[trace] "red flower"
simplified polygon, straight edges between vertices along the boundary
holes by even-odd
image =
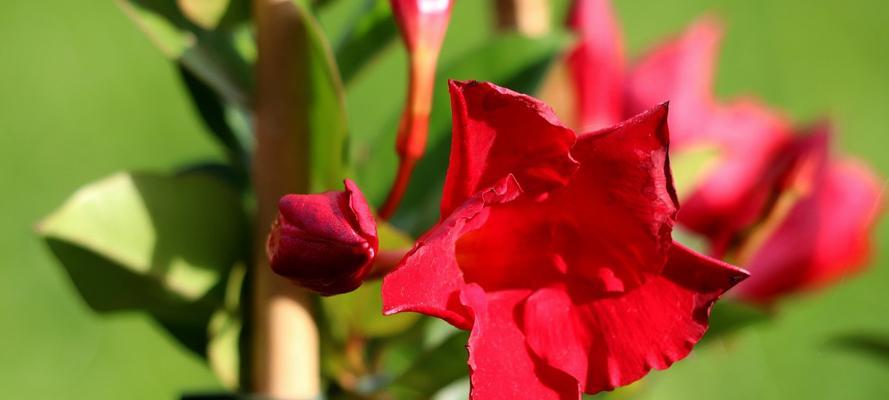
[[[771,302],[777,297],[791,292],[818,286],[834,281],[861,268],[866,262],[870,246],[869,233],[882,209],[880,182],[868,168],[852,160],[833,160],[829,152],[830,127],[825,124],[815,128],[812,133],[798,137],[785,153],[786,158],[793,159],[789,165],[781,160],[776,168],[785,169],[783,185],[778,188],[778,198],[769,218],[756,230],[736,257],[755,273],[752,278],[738,287],[736,293],[746,300],[763,303]]]
[[[608,0],[577,0],[569,24],[577,31],[581,40],[567,60],[577,94],[575,110],[584,129],[596,128],[665,101],[670,100],[671,154],[675,160],[700,148],[713,148],[719,153],[716,163],[692,182],[681,182],[690,189],[681,194],[683,208],[677,217],[683,226],[708,238],[713,256],[734,256],[733,260],[748,267],[755,276],[739,289],[746,299],[765,302],[791,291],[824,283],[862,266],[866,259],[868,235],[877,214],[878,193],[876,179],[866,167],[847,161],[837,163],[828,159],[825,135],[796,139],[786,118],[751,98],[721,103],[714,98],[712,87],[722,29],[717,20],[707,17],[693,24],[679,37],[655,48],[626,73],[619,71],[624,62],[619,47],[619,36]],[[794,176],[792,185],[787,183],[788,175]]]
[[[412,311],[439,317],[460,328],[473,330],[468,344],[473,399],[518,399],[579,398],[580,391],[593,393],[627,384],[643,377],[651,367],[662,369],[685,356],[706,331],[709,308],[719,295],[746,276],[744,271],[698,254],[671,241],[671,233],[677,208],[667,156],[667,106],[660,106],[616,126],[579,137],[561,124],[546,105],[532,98],[487,83],[450,82],[454,126],[451,159],[443,195],[441,221],[424,235],[382,285],[385,314]]]
[[[278,217],[272,228],[267,244],[267,251],[273,271],[299,285],[324,295],[333,295],[351,291],[359,287],[367,274],[378,251],[378,241],[375,222],[369,207],[361,192],[351,180],[345,180],[345,191],[305,195],[287,195],[280,199]]]

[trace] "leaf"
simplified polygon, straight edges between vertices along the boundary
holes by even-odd
[[[241,357],[240,350],[240,338],[243,325],[241,295],[247,271],[245,265],[238,265],[232,269],[227,279],[224,296],[224,305],[213,314],[208,326],[207,358],[213,371],[225,387],[233,390],[239,387]]]
[[[82,188],[39,224],[38,230],[67,271],[73,283],[89,306],[98,312],[137,311],[148,312],[185,344],[200,354],[205,352],[206,325],[213,310],[221,305],[221,280],[233,265],[245,259],[248,242],[247,224],[238,193],[227,185],[209,175],[189,174],[174,176],[134,173],[120,173]]]
[[[217,29],[207,30],[196,24],[185,15],[177,4],[177,0],[116,0],[121,8],[167,57],[185,67],[210,87],[229,103],[246,108],[251,103],[252,83],[252,69],[248,56],[251,52],[248,45],[240,38],[249,33],[245,25],[249,20],[249,12],[247,0],[232,0],[218,23]],[[192,3],[198,0],[178,0]],[[205,0],[215,2],[220,0]]]
[[[387,390],[394,398],[399,399],[429,398],[444,387],[465,377],[468,373],[466,344],[470,333],[463,331],[458,331],[448,337],[438,345],[424,352],[416,359],[411,367],[393,381]]]
[[[729,300],[723,300],[714,304],[711,314],[709,330],[702,340],[707,341],[716,339],[744,328],[770,320],[772,316],[769,312],[753,305],[737,301]]]
[[[307,31],[307,52],[306,57],[309,62],[309,81],[310,89],[309,114],[309,128],[311,133],[310,152],[311,163],[310,176],[311,188],[315,192],[340,188],[343,179],[347,174],[345,168],[346,144],[347,132],[344,88],[328,42],[316,19],[305,6],[297,6]]]
[[[253,91],[253,71],[252,62],[256,52],[249,25],[250,17],[249,0],[116,0],[120,7],[164,54],[179,67],[184,82],[205,124],[228,152],[230,161],[238,168],[244,170],[249,162],[247,155],[252,151],[252,137],[250,133],[250,115]]]
[[[184,15],[192,22],[204,29],[213,29],[218,25],[225,13],[229,5],[229,0],[177,0],[177,4]]]
[[[390,44],[397,35],[398,29],[391,14],[391,10],[387,0],[364,0],[363,4],[347,27],[344,35],[336,46],[336,55],[337,63],[341,71],[343,81],[347,84],[360,73],[362,69]]]
[[[849,333],[837,336],[829,340],[828,343],[831,347],[844,350],[857,352],[862,355],[868,356],[873,359],[889,366],[889,335],[885,334],[863,333]]]
[[[382,220],[377,220],[377,233],[379,240],[381,250],[403,250],[413,248],[414,240],[409,235],[403,232],[392,225]]]
[[[215,92],[188,69],[179,64],[180,75],[190,95],[192,101],[207,128],[223,146],[226,150],[229,161],[241,174],[246,175],[248,171],[249,160],[253,147],[253,137],[248,124],[238,122],[248,118],[241,109],[227,105]]]
[[[381,280],[366,281],[361,287],[352,292],[340,295],[321,298],[321,305],[330,326],[330,332],[334,339],[343,341],[351,334],[358,334],[365,337],[383,337],[393,335],[404,331],[409,328],[421,317],[417,313],[406,313],[390,316],[383,316],[382,311],[381,286]]]

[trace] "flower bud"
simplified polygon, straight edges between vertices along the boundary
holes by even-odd
[[[319,194],[297,195],[293,194],[282,197],[279,203],[279,215],[273,226],[267,241],[267,252],[273,271],[301,286],[327,296],[349,292],[356,289],[370,270],[378,250],[378,239],[373,215],[364,197],[353,181],[346,179],[344,192],[331,191]]]
[[[401,31],[409,53],[425,50],[433,54],[437,54],[445,35],[450,17],[451,10],[453,5],[453,0],[390,0],[390,4],[397,23]]]

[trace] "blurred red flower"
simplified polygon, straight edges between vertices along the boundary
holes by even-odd
[[[535,99],[488,83],[450,82],[454,126],[451,157],[443,195],[441,221],[421,238],[396,269],[385,277],[382,290],[385,314],[413,311],[441,318],[457,327],[472,330],[468,346],[473,399],[519,399],[578,398],[580,392],[594,393],[637,381],[652,368],[663,369],[685,356],[706,331],[710,306],[725,291],[747,276],[744,271],[694,252],[672,241],[671,234],[677,207],[667,155],[667,106],[659,106],[615,126],[579,137],[559,122],[549,107]]]
[[[797,136],[783,153],[785,160],[776,160],[782,178],[773,192],[773,207],[762,223],[747,233],[747,239],[734,256],[756,272],[752,278],[738,287],[735,293],[746,300],[767,304],[780,296],[795,291],[819,286],[839,279],[865,266],[870,250],[869,234],[881,210],[881,189],[879,180],[867,167],[854,160],[847,159],[835,160],[830,153],[830,140],[832,129],[828,124],[819,124],[804,135]]]
[[[683,174],[681,197],[682,210],[677,219],[683,226],[709,239],[711,255],[730,258],[736,264],[748,266],[754,277],[745,286],[745,297],[762,301],[771,300],[796,288],[807,287],[859,268],[864,264],[869,232],[878,213],[879,193],[873,173],[861,164],[845,161],[839,164],[821,156],[820,173],[807,175],[806,184],[814,188],[792,211],[775,209],[777,197],[786,198],[802,183],[789,185],[781,180],[800,168],[798,160],[813,158],[799,154],[810,139],[797,138],[785,116],[748,97],[721,104],[713,95],[714,74],[722,31],[720,23],[712,17],[702,17],[677,38],[654,48],[627,70],[619,30],[609,0],[575,0],[568,23],[578,33],[579,41],[566,59],[575,96],[573,112],[584,131],[599,129],[665,101],[670,101],[671,154],[675,160],[704,149],[713,150],[715,159],[710,165],[699,165],[693,180]],[[833,240],[802,244],[802,237],[817,240],[834,228],[848,234]],[[818,218],[809,218],[804,225],[795,220],[802,214],[818,212]],[[843,209],[854,203],[867,211],[853,212]],[[766,219],[772,220],[769,226],[762,226]]]

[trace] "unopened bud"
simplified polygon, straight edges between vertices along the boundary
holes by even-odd
[[[331,295],[344,293],[357,289],[370,270],[378,251],[378,240],[374,218],[369,206],[357,186],[350,180],[345,180],[345,191],[316,194],[283,196],[279,203],[279,215],[272,228],[267,243],[267,252],[273,271],[301,286],[324,295]]]

